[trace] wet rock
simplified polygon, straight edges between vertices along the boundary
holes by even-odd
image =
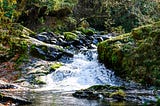
[[[111,93],[110,97],[119,101],[124,101],[125,99],[126,93],[122,90],[118,90],[118,91]]]
[[[16,93],[12,93],[15,91],[15,92],[19,90],[20,92],[23,88],[24,91],[25,88],[20,87],[19,85],[14,84],[5,82],[1,80],[0,81],[0,103],[7,105],[9,104],[5,104],[7,103],[11,103],[9,105],[12,104],[20,105],[24,104],[22,105],[27,104],[31,104],[31,102],[29,100],[25,99],[21,98],[23,97],[17,96],[16,97]]]
[[[73,57],[74,55],[72,52],[68,51],[63,51],[63,54],[68,57]]]
[[[64,47],[69,46],[69,43],[62,38],[57,39],[59,40],[58,46],[59,45]]]
[[[110,98],[112,96],[112,92],[114,95],[114,92],[117,92],[115,91],[121,88],[122,88],[124,87],[119,87],[107,85],[94,85],[96,86],[92,86],[87,89],[76,91],[77,92],[73,93],[73,96],[80,98],[92,99],[96,100],[94,99],[106,98]]]
[[[57,35],[52,32],[43,32],[34,36],[32,36],[40,41],[50,44],[54,44],[58,46],[61,46],[68,49],[78,49],[76,50],[83,48],[81,47],[85,46],[90,49],[92,48],[96,48],[96,46],[94,45],[99,44],[97,43],[101,41],[104,39],[98,40],[97,37],[98,37],[95,33],[93,29],[83,29],[82,32],[78,31],[70,32],[64,32],[63,35]],[[43,50],[43,52],[37,48],[36,47],[37,51],[41,52],[42,56],[43,55],[45,54]],[[52,53],[53,55],[57,55],[57,53],[53,52]]]
[[[150,93],[152,91],[148,90],[140,89],[135,89],[137,90],[133,89],[133,90],[122,86],[118,86],[104,85],[94,85],[96,86],[92,86],[86,89],[75,91],[77,92],[73,93],[73,96],[79,98],[83,98],[87,99],[98,100],[100,99],[104,101],[115,102],[129,102],[134,103],[138,105],[141,105],[145,103],[146,102],[148,102],[148,104],[152,104],[152,105],[154,104],[155,105],[158,100],[157,98],[156,100],[156,95],[154,95]]]
[[[85,98],[91,100],[96,100],[100,98],[98,93],[96,93],[89,91],[75,91],[77,92],[73,93],[73,96],[79,98]]]
[[[39,74],[30,74],[26,76],[25,77],[26,81],[29,82],[28,88],[29,87],[33,88],[38,87],[36,85],[46,84],[46,75],[42,73],[37,73]],[[23,82],[23,83],[20,83],[23,84],[24,83],[25,85],[26,83],[27,82]],[[32,87],[31,85],[32,83]]]
[[[74,40],[71,44],[75,47],[80,45],[84,45],[78,40]]]
[[[61,62],[49,61],[44,60],[36,58],[32,58],[32,60],[31,60],[24,66],[23,67],[23,71],[27,71],[26,72],[23,76],[22,80],[18,81],[15,82],[19,82],[21,85],[22,86],[27,86],[31,88],[37,87],[37,85],[47,84],[46,83],[46,75],[49,74],[54,71],[61,66],[62,66],[62,63]]]
[[[97,37],[98,42],[101,42],[105,40],[101,37]]]
[[[90,49],[96,49],[98,47],[96,45],[92,44],[87,48]]]
[[[28,74],[40,74],[38,73],[48,74],[49,72],[49,70],[45,69],[46,70],[39,68],[34,69],[36,70],[32,70],[27,73]]]
[[[39,34],[35,37],[39,40],[45,42],[49,42],[49,37],[48,39],[47,35],[41,34]]]
[[[19,87],[13,84],[8,83],[1,80],[0,81],[0,89],[14,89]]]
[[[88,36],[92,36],[95,32],[95,29],[89,28],[79,27],[78,30],[82,32],[84,34]]]
[[[64,32],[64,36],[67,41],[72,41],[78,39],[78,37],[75,33],[69,32]]]
[[[66,44],[64,42],[60,43],[62,42],[57,42],[59,45],[58,45],[52,44],[47,44],[41,41],[34,38],[30,37],[31,44],[30,49],[30,54],[35,57],[50,61],[54,61],[60,59],[61,57],[65,55],[66,56],[71,56],[71,57],[74,55],[64,50],[62,46],[59,46],[62,45],[64,44],[62,43]],[[54,36],[54,37],[57,35],[51,34],[50,35],[50,36]]]
[[[59,44],[61,43],[57,40],[62,36],[59,36],[55,34],[52,32],[43,32],[36,35],[32,36],[31,37],[35,38],[40,41],[50,44]]]
[[[9,84],[0,84],[0,89],[12,89],[17,88],[13,85]]]
[[[9,93],[3,93],[5,92],[1,93],[0,100],[1,103],[6,104],[8,105],[9,102],[9,106],[10,105],[14,104],[19,105],[31,104],[32,102],[26,99],[22,98],[18,96],[14,96],[13,94]]]
[[[45,45],[38,45],[40,46],[36,45],[32,45],[30,49],[30,54],[36,57],[46,60],[50,61],[54,61],[60,59],[63,55],[72,56],[74,55],[68,52],[66,52],[62,49],[58,48],[58,45],[57,48],[53,47],[48,47]]]

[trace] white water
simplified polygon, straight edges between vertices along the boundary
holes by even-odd
[[[59,91],[69,91],[82,89],[89,87],[93,85],[107,84],[112,85],[116,85],[118,79],[116,78],[115,77],[113,72],[105,68],[105,66],[99,63],[97,59],[97,55],[96,50],[92,50],[92,51],[81,52],[75,55],[74,54],[73,61],[70,63],[65,63],[64,66],[63,66],[59,68],[54,72],[46,76],[46,86],[41,89],[43,89]]]

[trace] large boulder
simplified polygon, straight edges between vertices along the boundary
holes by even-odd
[[[133,29],[131,33],[124,34],[116,37],[115,38],[111,38],[107,40],[100,43],[99,42],[98,49],[98,58],[101,62],[105,64],[107,68],[113,69],[117,75],[128,80],[133,80],[140,83],[150,85],[160,86],[160,36],[160,22],[156,22],[156,23],[149,25],[143,26]]]
[[[38,44],[39,45],[33,44],[32,44],[30,48],[30,54],[35,57],[43,59],[43,60],[54,61],[59,59],[63,56],[73,57],[73,54],[66,51],[61,47],[59,46],[47,44],[40,45]]]

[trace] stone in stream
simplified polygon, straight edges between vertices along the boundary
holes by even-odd
[[[72,95],[77,98],[81,98],[94,100],[98,100],[100,99],[104,101],[115,102],[127,102],[136,103],[137,105],[141,105],[145,103],[146,101],[147,103],[147,105],[155,105],[157,103],[158,99],[156,98],[156,94],[154,94],[153,95],[152,90],[136,89],[131,89],[123,86],[119,86],[103,85],[94,85],[96,86],[92,86],[86,89],[78,90],[74,93]]]
[[[64,47],[69,46],[68,42],[64,40],[64,39],[60,37],[59,39],[58,37],[58,42],[59,40],[58,45],[59,45]]]
[[[59,59],[64,55],[71,57],[73,57],[73,54],[63,50],[64,49],[57,46],[58,47],[51,47],[44,45],[32,45],[30,49],[31,56],[32,54],[35,58],[36,57],[46,60],[50,61],[54,61]]]
[[[5,82],[1,80],[0,81],[0,106],[1,106],[1,104],[9,105],[14,104],[18,105],[31,104],[31,102],[30,101],[19,96],[16,96],[16,92],[19,90],[23,90],[21,89],[23,88],[17,85]],[[7,104],[10,103],[12,104]]]
[[[18,88],[18,86],[11,83],[8,83],[4,81],[0,80],[0,89],[14,89]]]
[[[83,29],[83,31],[81,32],[78,31],[78,34],[77,31],[69,32],[64,32],[63,35],[57,34],[52,33],[54,32],[43,32],[36,35],[31,36],[32,38],[36,38],[39,41],[44,42],[48,44],[53,44],[57,46],[62,46],[64,48],[68,48],[73,50],[76,49],[82,49],[80,48],[84,46],[87,47],[89,49],[96,48],[96,45],[100,42],[105,39],[105,37],[100,35],[94,34],[95,33],[93,29]],[[53,58],[53,59],[60,55],[64,55],[63,54],[55,52],[50,52],[48,53],[47,54],[48,54],[52,53],[53,55],[46,57],[49,58]],[[37,47],[36,46],[35,50],[36,48],[35,53],[36,51],[43,55],[45,54],[46,56],[46,53],[45,51],[41,50],[41,48]],[[88,35],[88,31],[89,32],[93,32],[92,33]],[[38,45],[42,45],[44,46],[42,43]],[[83,33],[86,32],[87,32],[87,33]],[[36,43],[38,43],[37,41]],[[58,56],[55,56],[56,55]]]
[[[41,33],[40,33],[34,36],[33,37],[43,42],[49,43],[53,43],[52,42],[55,41],[54,43],[57,43],[57,38],[59,37],[55,34],[51,32],[43,32]]]
[[[11,84],[0,84],[0,89],[13,89],[17,87]]]
[[[11,93],[6,93],[2,92],[4,93],[0,93],[0,102],[3,104],[7,104],[7,106],[9,102],[9,105],[16,104],[16,105],[20,105],[31,104],[32,102],[26,99],[22,98],[18,96],[15,96]]]
[[[49,39],[46,35],[38,34],[36,38],[41,41],[46,42],[50,41],[49,40]]]

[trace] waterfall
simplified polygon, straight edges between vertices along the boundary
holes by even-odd
[[[89,50],[85,51],[82,51],[74,55],[73,59],[71,61],[73,62],[66,63],[54,72],[46,76],[46,83],[47,83],[45,87],[43,87],[43,89],[52,90],[65,91],[69,91],[81,89],[84,88],[82,89],[95,85],[106,85],[104,84],[113,85],[118,85],[120,84],[120,80],[115,77],[113,72],[105,67],[104,65],[98,62],[97,57],[97,51],[95,50]],[[118,84],[117,82],[118,80]]]

